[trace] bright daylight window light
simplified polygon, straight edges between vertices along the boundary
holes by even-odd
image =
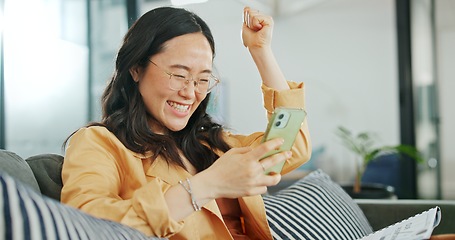
[[[3,8],[3,4],[0,4],[0,33],[4,32],[3,31],[4,19],[3,14],[4,10]]]
[[[176,6],[180,6],[190,4],[203,3],[209,1],[207,0],[171,0],[171,4]]]

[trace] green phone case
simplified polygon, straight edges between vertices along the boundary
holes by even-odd
[[[287,151],[291,149],[294,143],[297,134],[306,116],[306,112],[302,109],[292,108],[276,108],[269,122],[262,141],[264,142],[272,139],[280,137],[284,139],[284,142],[279,149],[270,151],[262,157],[265,158],[278,152]],[[265,170],[265,174],[268,174],[272,172],[280,173],[283,167],[285,162],[284,161]]]

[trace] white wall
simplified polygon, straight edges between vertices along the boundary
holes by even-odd
[[[348,181],[352,175],[352,158],[341,146],[334,134],[336,127],[342,125],[356,132],[366,130],[377,132],[384,143],[394,144],[399,142],[398,95],[397,64],[394,7],[392,0],[340,0],[323,2],[296,15],[275,17],[275,23],[273,45],[277,58],[287,78],[296,81],[304,81],[306,85],[306,96],[309,126],[315,151],[324,146],[324,154],[317,159],[323,160],[321,167],[339,181]],[[227,125],[237,132],[246,133],[264,130],[266,125],[265,113],[263,109],[259,75],[251,58],[241,42],[240,34],[243,4],[237,1],[211,0],[207,3],[185,6],[206,20],[213,32],[217,46],[216,66],[223,81],[223,98],[226,109],[225,118]]]

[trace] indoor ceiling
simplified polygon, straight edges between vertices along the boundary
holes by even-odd
[[[275,17],[284,17],[292,15],[301,12],[329,0],[237,0],[244,4],[256,9],[263,11]]]
[[[240,2],[245,5],[254,8],[271,15],[274,17],[284,17],[299,13],[303,11],[325,2],[330,0],[233,0]],[[174,5],[183,5],[206,2],[210,0],[171,0],[170,2]],[[147,2],[169,2],[169,0],[141,0]]]

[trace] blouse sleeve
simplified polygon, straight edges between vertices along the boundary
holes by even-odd
[[[262,84],[262,89],[264,100],[264,108],[266,109],[268,118],[269,120],[274,110],[278,107],[301,108],[305,109],[304,83],[300,83],[289,81],[288,82],[290,89],[288,90],[277,91]],[[309,160],[311,156],[311,144],[306,117],[296,138],[293,146],[291,150],[293,154],[291,158],[287,160],[281,173],[281,174],[285,174],[297,168],[301,165]],[[255,146],[261,143],[264,132],[257,132],[247,136],[241,135],[229,135],[234,138],[233,145],[242,146]]]
[[[271,114],[275,108],[279,107],[300,108],[305,109],[304,88],[304,83],[300,81],[300,83],[288,81],[289,88],[291,89],[287,90],[277,91],[262,84],[262,89],[264,100],[264,106],[268,113]]]
[[[62,179],[64,184],[61,195],[61,202],[80,209],[94,216],[122,223],[137,229],[148,235],[167,237],[171,236],[183,228],[183,222],[175,222],[170,216],[164,195],[169,185],[157,178],[147,180],[142,165],[142,160],[136,157],[119,142],[107,129],[99,127],[91,127],[81,129],[71,137],[65,156],[62,173]]]

